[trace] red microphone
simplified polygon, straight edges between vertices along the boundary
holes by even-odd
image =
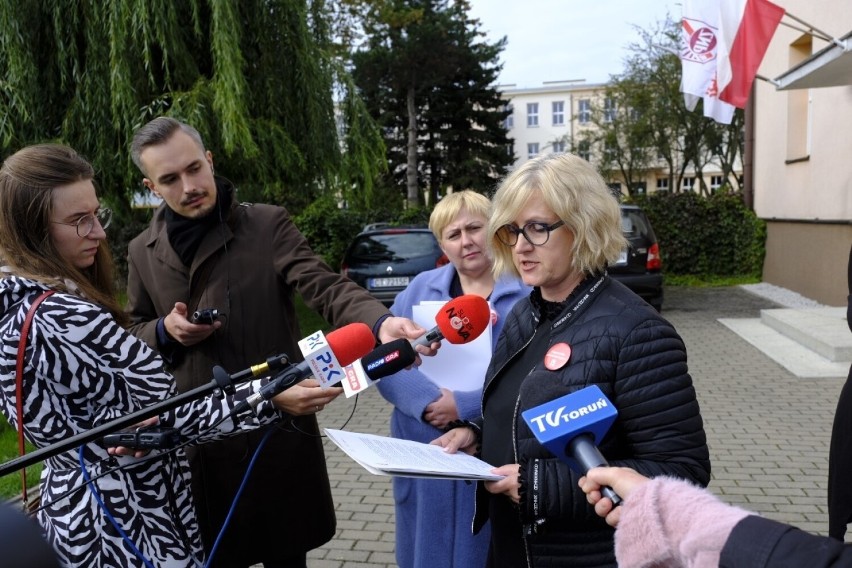
[[[363,323],[353,323],[333,331],[325,336],[319,331],[301,340],[299,344],[305,357],[304,361],[283,370],[276,375],[254,395],[248,398],[247,402],[254,408],[263,400],[268,400],[284,390],[313,375],[324,386],[329,386],[341,381],[345,376],[344,367],[371,352],[375,343],[375,338],[369,326]]]
[[[421,345],[427,346],[434,342],[446,339],[453,344],[463,344],[473,341],[483,333],[491,321],[491,312],[487,301],[480,296],[469,294],[456,297],[445,304],[438,312],[435,318],[437,325],[421,337],[411,342],[412,348]]]
[[[344,366],[348,365],[372,351],[376,343],[376,339],[370,327],[364,323],[353,323],[332,331],[325,337],[328,343],[340,364]]]

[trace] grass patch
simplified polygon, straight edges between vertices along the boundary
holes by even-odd
[[[306,305],[300,296],[297,295],[295,305],[297,319],[302,333],[307,334],[313,333],[318,330],[328,333],[332,326],[318,313]]]
[[[19,456],[17,431],[9,425],[5,417],[0,416],[0,463],[5,463]],[[0,500],[7,500],[21,495],[21,483],[20,474],[18,471],[0,477]],[[42,467],[40,462],[26,468],[28,489],[37,486]],[[35,448],[26,441],[26,453],[32,452]]]
[[[671,286],[698,287],[720,287],[735,286],[747,284],[756,284],[761,282],[760,278],[752,276],[725,276],[709,275],[705,276],[664,274],[664,284]]]
[[[328,332],[331,327],[317,312],[306,306],[301,297],[297,296],[295,306],[298,320],[303,333],[312,333],[318,330]],[[0,463],[4,463],[18,457],[18,446],[17,431],[10,426],[4,417],[0,416]],[[21,491],[21,482],[19,472],[14,473],[0,477],[0,500],[7,500],[20,495]],[[38,485],[42,467],[42,463],[37,463],[27,468],[27,481],[28,487],[34,487]],[[26,442],[27,452],[33,451],[34,447]]]

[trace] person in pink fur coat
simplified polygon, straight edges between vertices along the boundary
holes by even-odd
[[[726,504],[709,491],[680,479],[665,477],[647,478],[629,468],[601,467],[590,470],[578,483],[597,513],[615,528],[615,553],[619,568],[698,568],[725,567],[729,568],[762,567],[852,567],[852,547],[832,538],[810,534],[789,525],[766,519],[744,509]],[[611,487],[623,500],[622,506],[614,507],[610,499],[602,496],[600,490],[603,486]]]

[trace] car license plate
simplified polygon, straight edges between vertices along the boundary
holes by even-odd
[[[400,287],[406,287],[409,283],[409,277],[385,277],[383,278],[374,278],[370,279],[370,287],[373,288]]]
[[[616,266],[625,265],[627,262],[627,250],[622,250],[617,261],[613,264]]]

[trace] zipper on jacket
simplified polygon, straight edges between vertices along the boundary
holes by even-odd
[[[528,347],[537,332],[537,326],[530,339],[512,354],[500,368],[495,372],[494,377],[498,376],[508,364],[515,356]],[[474,495],[474,509],[471,524],[472,533],[475,529],[478,509],[478,500],[476,497],[477,493],[475,490]],[[482,395],[481,396],[481,408],[484,408],[484,401],[486,392],[490,383],[484,386]],[[517,452],[516,445],[514,440],[515,436],[515,426],[513,423],[513,451],[517,463]],[[539,321],[534,312],[533,311],[532,316],[537,323]],[[482,429],[484,430],[485,426],[484,415],[483,411],[483,418]],[[518,403],[516,400],[516,413]]]
[[[531,316],[536,324],[532,336],[510,356],[506,359],[505,363],[493,374],[496,378],[514,358],[528,347],[535,337],[539,328],[538,324],[540,320],[535,311],[531,309]],[[515,458],[515,463],[518,463],[518,456],[516,437],[516,425],[517,421],[515,420],[520,402],[520,391],[516,400],[514,412],[512,428],[512,436],[513,454]],[[522,523],[521,528],[521,536],[527,562],[527,568],[532,568],[530,549],[526,538],[523,534],[524,528]],[[471,523],[471,529],[474,529],[477,516],[477,500],[475,491],[474,496],[474,510],[473,519]],[[484,400],[488,388],[492,382],[484,386],[480,406],[484,408]],[[484,412],[483,417],[482,429],[485,429]]]
[[[517,438],[516,430],[518,410],[520,403],[520,393],[519,391],[516,401],[513,413],[512,422],[512,437],[513,455],[516,463],[519,463],[518,459]],[[538,332],[538,325],[528,340],[510,356],[502,366],[495,372],[494,377],[498,376],[509,363],[520,353],[526,349],[533,340]],[[522,522],[521,527],[521,538],[524,548],[528,568],[532,568],[530,549],[525,534],[525,529]],[[472,524],[473,529],[477,515],[477,500],[474,498],[474,512]],[[483,389],[482,404],[484,404],[485,394],[487,387]],[[484,416],[483,417],[483,431],[485,427]],[[539,319],[533,316],[537,323]],[[528,372],[529,375],[535,367]]]
[[[512,441],[515,463],[519,464],[517,437],[516,428],[521,396],[519,391],[514,408],[512,424]],[[524,548],[528,568],[532,568],[531,548],[529,544],[527,536],[530,531],[525,527],[523,522],[521,522],[521,538]],[[524,347],[524,350],[533,339],[538,331],[538,327]],[[535,368],[535,366],[529,370],[527,377]],[[529,530],[534,530],[534,526]]]

